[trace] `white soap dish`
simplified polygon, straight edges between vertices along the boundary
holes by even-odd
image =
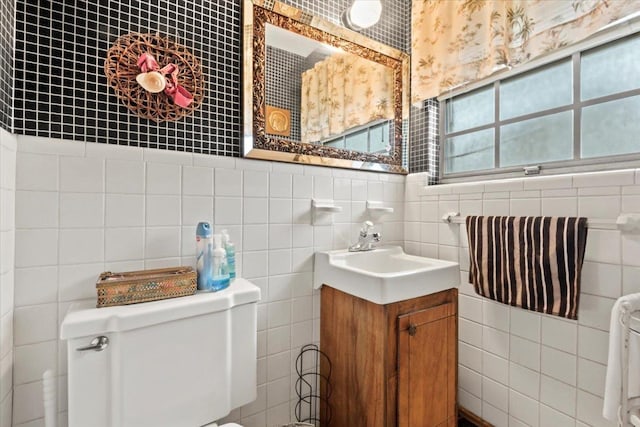
[[[394,212],[394,208],[389,206],[384,206],[383,202],[377,201],[367,201],[367,202],[366,206],[369,211],[377,213],[392,213]]]
[[[333,200],[312,199],[312,213],[311,217],[312,221],[312,225],[331,225],[333,222],[333,214],[336,213],[342,212],[343,208],[335,204]]]

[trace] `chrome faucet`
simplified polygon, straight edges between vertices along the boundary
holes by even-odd
[[[381,241],[381,237],[380,233],[376,232],[370,233],[370,232],[374,225],[371,221],[365,221],[362,226],[361,230],[360,230],[358,242],[350,246],[348,249],[350,252],[363,251],[368,251],[374,249],[373,244]]]

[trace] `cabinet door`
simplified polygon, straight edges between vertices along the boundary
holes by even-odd
[[[457,334],[456,303],[448,303],[427,309],[413,312],[398,317],[398,427],[434,427],[455,425],[456,407]]]

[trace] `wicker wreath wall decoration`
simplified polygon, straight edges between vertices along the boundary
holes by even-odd
[[[107,53],[104,68],[109,85],[114,89],[116,95],[131,111],[139,116],[156,122],[175,121],[190,114],[201,106],[204,98],[204,81],[200,64],[197,58],[185,47],[168,38],[155,34],[130,33],[117,39]]]

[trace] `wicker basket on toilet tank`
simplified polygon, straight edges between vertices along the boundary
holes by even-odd
[[[97,308],[103,307],[132,304],[192,295],[196,292],[196,273],[192,267],[174,267],[170,268],[117,273],[105,272],[100,275],[96,284],[97,296]]]

